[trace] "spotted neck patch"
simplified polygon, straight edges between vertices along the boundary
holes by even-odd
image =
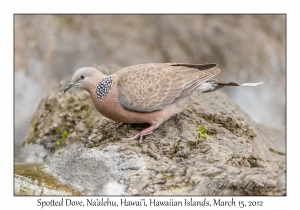
[[[112,77],[110,76],[105,76],[98,84],[96,87],[96,92],[97,96],[101,102],[105,97],[106,97],[111,87],[112,81]]]

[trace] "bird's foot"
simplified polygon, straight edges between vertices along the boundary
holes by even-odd
[[[153,126],[151,126],[139,132],[138,131],[130,130],[128,131],[134,134],[134,136],[129,138],[123,138],[120,140],[133,140],[139,137],[140,137],[139,143],[142,143],[142,139],[144,135],[145,136],[153,133],[153,130],[156,128]]]

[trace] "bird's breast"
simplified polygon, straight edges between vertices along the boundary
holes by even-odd
[[[98,99],[96,92],[90,92],[93,103],[95,107],[100,113],[106,117],[118,122],[131,123],[142,123],[147,122],[144,115],[146,113],[142,113],[132,112],[123,108],[120,104],[117,97],[117,91],[114,87],[108,93],[104,99],[100,100]]]

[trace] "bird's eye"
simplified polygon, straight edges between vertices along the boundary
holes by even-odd
[[[80,77],[81,81],[82,80],[86,77],[82,75]]]

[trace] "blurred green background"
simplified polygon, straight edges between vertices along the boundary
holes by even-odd
[[[264,82],[264,84],[256,87],[232,87],[221,90],[226,93],[257,122],[277,128],[285,127],[286,73],[286,15],[280,15],[15,15],[14,19],[15,93],[15,149],[19,148],[25,139],[31,118],[40,101],[52,87],[58,84],[60,80],[70,78],[76,69],[85,66],[92,66],[113,64],[122,67],[143,63],[168,62],[197,63],[217,63],[222,71],[216,78],[224,82]]]

